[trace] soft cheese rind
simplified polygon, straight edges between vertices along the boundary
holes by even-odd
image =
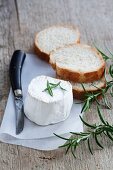
[[[26,97],[24,107],[24,111],[27,117],[32,121],[40,125],[44,125],[53,124],[64,120],[69,116],[73,101],[72,89],[72,85],[68,82],[45,76],[38,76],[32,80],[28,88],[28,92]],[[42,91],[46,88],[47,80],[52,83],[57,83],[60,81],[61,81],[60,85],[67,90],[64,90],[66,91],[60,89],[59,87],[53,89],[53,96],[49,96],[51,95],[46,91]]]

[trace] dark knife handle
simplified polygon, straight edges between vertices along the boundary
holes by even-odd
[[[21,80],[21,76],[22,68],[26,55],[25,53],[20,50],[16,50],[13,54],[11,59],[9,72],[10,74],[10,79],[13,92],[16,97],[21,96],[22,96],[22,91]]]

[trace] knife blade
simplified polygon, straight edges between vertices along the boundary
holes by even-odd
[[[24,117],[23,100],[22,90],[21,79],[21,74],[23,65],[26,55],[25,53],[20,50],[16,50],[13,54],[11,59],[9,71],[11,84],[14,96],[15,104],[16,120],[16,133],[17,135],[22,132],[22,131],[24,127]]]

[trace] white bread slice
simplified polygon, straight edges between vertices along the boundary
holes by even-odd
[[[71,26],[51,26],[53,27],[48,27],[50,28],[45,29],[37,34],[36,33],[35,42],[35,50],[37,54],[40,58],[45,60],[48,61],[49,61],[49,56],[51,51],[56,49],[60,47],[62,47],[68,44],[79,43],[80,41],[80,34],[78,28]]]
[[[102,78],[100,80],[92,82],[93,83],[83,83],[83,85],[85,89],[85,92],[84,90],[81,83],[75,83],[71,81],[70,82],[72,85],[73,93],[73,97],[79,100],[81,100],[85,99],[85,96],[86,92],[93,92],[93,93],[101,91],[99,90],[103,88],[106,86],[106,81],[103,75]],[[63,79],[57,75],[56,77],[60,79]]]
[[[75,44],[71,45],[69,45],[62,48],[60,48],[55,51],[51,52],[50,57],[50,63],[55,70],[56,70],[56,74],[60,76],[65,80],[70,80],[72,81],[81,83],[92,82],[101,78],[105,68],[105,62],[101,54],[95,49],[87,45]]]

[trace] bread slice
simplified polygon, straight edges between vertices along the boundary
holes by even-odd
[[[52,66],[56,71],[57,75],[61,76],[63,79],[81,83],[92,82],[97,80],[101,78],[105,68],[105,62],[101,54],[95,49],[87,45],[75,44],[71,45],[69,45],[52,52],[51,51],[50,58],[50,63]]]
[[[62,47],[68,44],[79,43],[80,41],[80,34],[78,28],[70,26],[53,26],[51,27],[50,27],[42,31],[37,34],[36,33],[35,42],[35,50],[38,56],[42,59],[45,59],[43,60],[49,61],[49,56],[51,51],[57,49],[57,48]]]
[[[82,85],[81,83],[75,83],[71,81],[69,82],[72,84],[73,92],[73,97],[79,100],[81,100],[85,99],[86,95],[85,97],[86,92],[94,92],[92,93],[98,92],[103,88],[106,86],[106,81],[103,75],[102,78],[100,80],[92,82],[93,83],[83,83],[83,86]],[[56,77],[60,79],[63,79],[57,75]],[[85,90],[83,89],[85,88]],[[84,86],[84,88],[83,87]]]

